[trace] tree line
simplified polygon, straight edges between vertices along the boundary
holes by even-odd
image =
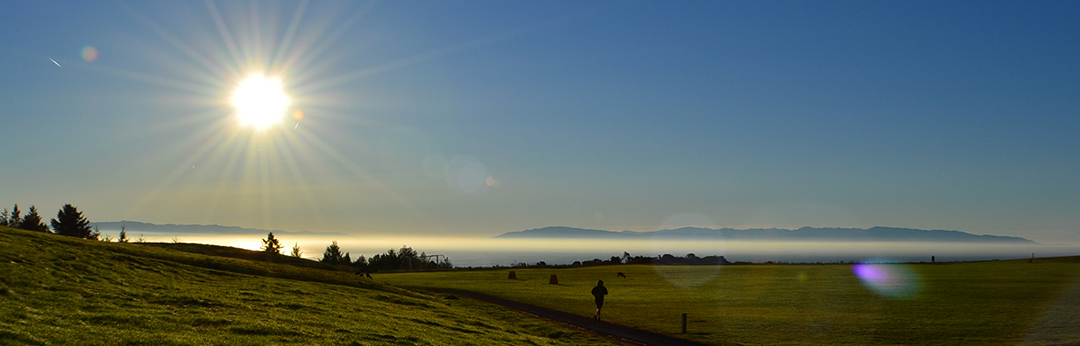
[[[576,261],[569,265],[549,265],[545,262],[541,261],[534,264],[523,263],[519,263],[514,266],[519,267],[567,267],[590,266],[634,264],[665,265],[723,265],[732,264],[724,256],[712,255],[702,257],[698,256],[693,253],[689,253],[684,256],[676,256],[669,254],[660,255],[655,257],[645,256],[631,256],[629,252],[624,252],[623,256],[612,256],[608,259],[604,260],[597,258],[592,260],[582,261]]]
[[[88,219],[74,206],[66,203],[57,213],[57,217],[50,220],[51,229],[45,224],[36,207],[32,205],[24,216],[16,203],[10,212],[6,207],[0,214],[0,225],[19,229],[77,237],[86,239],[99,240],[101,233],[96,229],[91,227]],[[128,242],[126,231],[121,231],[119,241]]]
[[[370,259],[362,255],[353,260],[349,252],[343,252],[337,241],[333,241],[325,250],[319,262],[338,267],[346,267],[357,272],[378,272],[408,270],[425,270],[448,269],[454,267],[445,255],[428,255],[424,252],[419,253],[411,247],[404,246],[396,250],[391,248],[384,253],[374,255]],[[273,233],[269,232],[266,239],[262,239],[261,250],[269,254],[280,255],[283,246]],[[303,252],[295,242],[288,256],[302,258]]]

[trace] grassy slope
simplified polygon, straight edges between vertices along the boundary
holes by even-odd
[[[609,321],[712,344],[1058,344],[1080,342],[1080,257],[1053,259],[1039,259],[1029,265],[1026,260],[926,265],[895,265],[891,268],[908,270],[897,282],[912,289],[909,294],[891,298],[867,288],[853,274],[851,265],[659,266],[630,266],[559,269],[515,269],[518,280],[507,280],[509,269],[460,272],[383,274],[380,278],[390,284],[418,287],[447,287],[474,291],[587,316],[594,310],[589,290],[602,278],[610,290],[604,313]],[[680,335],[681,313],[689,313],[689,335]],[[560,285],[548,285],[549,275],[557,273]],[[623,271],[630,277],[617,280],[616,271]]]
[[[202,255],[141,244],[102,243],[0,227],[0,345],[47,345],[194,345],[297,344],[324,345],[503,344],[575,344],[608,342],[549,322],[527,319],[505,309],[445,295],[419,294],[369,282],[349,273]]]

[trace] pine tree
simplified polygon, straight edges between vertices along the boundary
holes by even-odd
[[[416,251],[410,247],[404,246],[399,250],[398,255],[402,262],[399,267],[399,269],[414,269],[414,264],[418,259],[418,255]]]
[[[344,257],[335,239],[332,244],[328,246],[324,252],[324,255],[321,262],[330,264],[332,265],[340,263]]]
[[[89,239],[96,239],[97,236],[90,226],[90,223],[77,208],[69,204],[65,204],[58,213],[56,218],[51,220],[51,224],[54,232],[61,235],[79,237]]]
[[[10,215],[7,224],[7,226],[14,228],[19,228],[22,220],[21,218],[20,211],[17,204],[15,204],[13,210]]]
[[[131,239],[127,237],[126,228],[125,226],[122,226],[122,230],[119,234],[118,242],[123,243],[128,243]]]
[[[298,243],[294,243],[294,247],[292,247],[292,252],[291,250],[290,256],[298,258],[301,258],[303,252],[298,245]]]
[[[19,228],[27,230],[42,232],[48,232],[48,227],[44,223],[37,210],[35,206],[31,206],[27,215],[23,217],[22,221],[20,223]]]
[[[9,222],[8,217],[9,219],[9,213],[7,209],[5,207],[0,215],[0,226],[9,226]]]
[[[275,238],[272,232],[269,232],[267,239],[263,240],[262,250],[266,252],[266,253],[279,254],[282,247],[284,247],[280,243],[278,239]]]

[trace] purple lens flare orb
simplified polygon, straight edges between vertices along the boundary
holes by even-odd
[[[919,278],[910,271],[906,265],[900,264],[876,263],[860,263],[853,266],[852,270],[854,274],[861,282],[866,287],[876,294],[886,298],[909,298],[918,294],[921,288],[920,282]]]

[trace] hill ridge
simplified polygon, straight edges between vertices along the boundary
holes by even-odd
[[[684,227],[645,232],[625,231],[618,232],[614,231],[558,226],[551,226],[533,229],[507,232],[492,238],[525,239],[619,239],[633,240],[637,239],[708,240],[813,241],[867,241],[918,242],[922,241],[943,242],[1012,243],[1037,243],[1023,237],[992,235],[980,235],[954,230],[927,230],[908,228],[877,226],[869,228],[813,227],[801,227],[796,229],[766,228],[737,229],[731,228]]]
[[[551,340],[550,344],[616,344],[597,336],[544,321],[520,318],[519,313],[448,295],[435,295],[395,287],[343,271],[328,270],[292,265],[281,257],[266,262],[237,258],[261,254],[252,251],[214,246],[176,249],[193,244],[125,243],[96,241],[0,226],[0,300],[0,344],[35,345],[123,345],[310,344],[344,345],[357,344],[424,344],[433,345],[474,343],[478,340],[495,340],[507,344],[525,344],[535,340]],[[558,331],[557,339],[549,336]]]

